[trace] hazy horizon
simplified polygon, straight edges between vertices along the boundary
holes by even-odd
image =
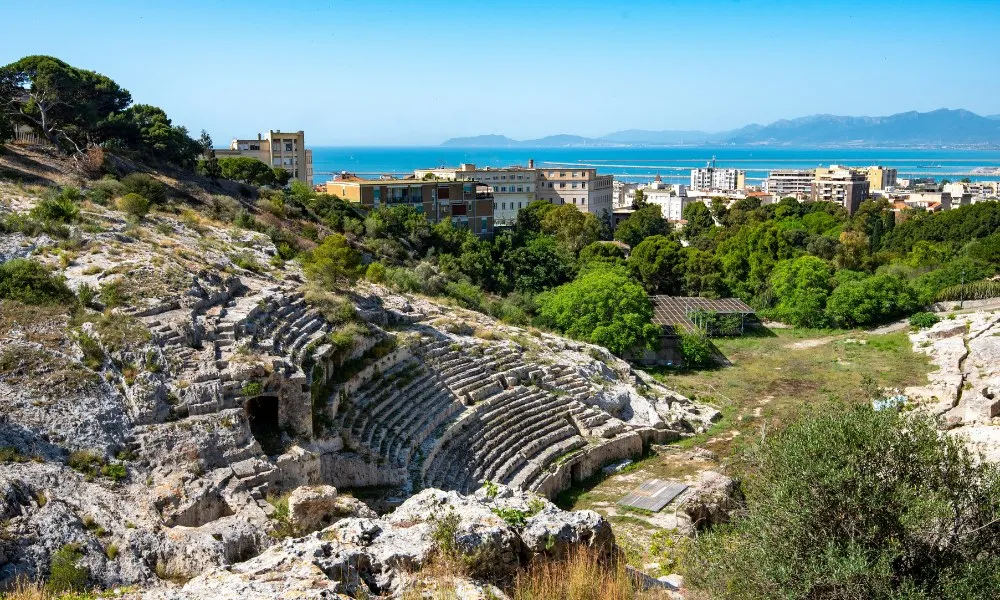
[[[304,0],[291,9],[256,0],[240,3],[239,8],[184,0],[165,6],[124,6],[105,0],[85,4],[57,0],[47,3],[44,34],[29,26],[11,28],[0,43],[0,64],[31,54],[51,54],[76,66],[105,73],[131,92],[136,102],[155,104],[195,134],[206,128],[218,144],[271,129],[305,130],[310,146],[436,145],[450,138],[494,134],[521,140],[563,134],[597,137],[625,129],[722,131],[811,115],[882,116],[901,112],[961,108],[986,116],[1000,113],[1000,80],[991,76],[1000,52],[980,25],[1000,20],[1000,6],[973,2],[817,2],[813,1],[639,2],[614,5],[589,1],[539,5],[520,2],[474,6],[449,0],[352,4]],[[34,23],[38,8],[21,2],[4,8],[9,23]]]

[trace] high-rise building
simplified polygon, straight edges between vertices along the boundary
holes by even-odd
[[[843,167],[836,165],[832,165],[828,168],[817,168],[811,190],[810,199],[814,201],[826,201],[838,203],[846,209],[849,214],[853,214],[864,200],[869,196],[870,184],[866,171]]]
[[[720,168],[715,165],[715,158],[709,164],[701,168],[692,169],[690,173],[690,188],[694,190],[708,190],[730,191],[741,190],[746,187],[745,178],[745,171],[733,168]]]
[[[286,169],[292,177],[311,186],[313,177],[312,151],[304,146],[304,131],[284,132],[270,129],[266,137],[259,133],[256,139],[233,139],[228,149],[214,149],[216,157],[237,156],[246,156],[254,158],[272,167]]]
[[[764,183],[764,190],[773,196],[776,201],[786,197],[790,197],[800,200],[808,198],[811,194],[812,184],[816,174],[814,170],[797,170],[786,169],[771,171]]]
[[[861,170],[865,173],[870,185],[870,191],[882,191],[895,188],[897,181],[897,170],[893,168],[889,168],[881,166],[871,166]]]
[[[325,183],[326,192],[358,205],[362,210],[369,211],[383,207],[409,205],[433,223],[449,220],[456,227],[467,229],[479,236],[486,237],[491,236],[494,230],[493,197],[485,184],[474,182],[401,179],[367,180],[347,176]]]

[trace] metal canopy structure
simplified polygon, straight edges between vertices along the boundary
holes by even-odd
[[[736,314],[746,317],[755,314],[755,310],[737,298],[716,299],[697,297],[667,296],[651,296],[654,313],[652,323],[662,326],[666,333],[692,332],[699,328],[691,319],[694,313],[700,312],[722,314]]]
[[[617,502],[620,505],[655,512],[660,510],[688,488],[687,484],[651,478]]]

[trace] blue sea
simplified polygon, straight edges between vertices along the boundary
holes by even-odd
[[[704,165],[715,157],[717,166],[745,169],[749,183],[760,183],[772,169],[803,169],[836,164],[855,166],[881,165],[896,168],[900,177],[930,177],[955,180],[967,177],[973,180],[1000,180],[1000,175],[973,175],[972,170],[978,168],[1000,169],[1000,152],[984,150],[870,148],[856,149],[663,147],[640,147],[490,148],[461,148],[440,146],[432,147],[313,147],[314,181],[321,184],[344,170],[363,177],[376,177],[384,174],[409,175],[414,169],[444,166],[454,167],[464,163],[495,167],[526,164],[532,158],[538,167],[597,167],[602,174],[611,174],[624,181],[649,181],[659,174],[664,181],[682,183],[688,181],[690,169]]]

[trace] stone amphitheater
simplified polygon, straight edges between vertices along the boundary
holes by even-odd
[[[650,443],[664,443],[705,430],[720,414],[675,393],[600,348],[531,329],[508,326],[475,312],[364,283],[337,297],[308,288],[295,264],[282,262],[267,236],[222,225],[191,214],[150,216],[142,227],[129,226],[118,212],[87,205],[83,225],[72,232],[72,253],[47,236],[4,235],[0,260],[30,255],[55,267],[73,287],[114,288],[123,300],[103,317],[106,323],[132,332],[130,343],[116,343],[94,322],[71,323],[66,316],[30,313],[33,322],[0,320],[0,353],[13,371],[0,373],[0,445],[37,460],[8,463],[0,473],[0,517],[6,524],[0,540],[0,582],[43,575],[54,553],[68,544],[79,544],[93,583],[106,587],[187,578],[254,557],[274,543],[275,499],[302,486],[327,485],[354,492],[382,512],[429,488],[469,495],[488,481],[551,498],[615,461],[640,454]],[[111,481],[69,469],[67,455],[84,450],[127,470],[123,481]],[[18,188],[0,186],[0,213],[29,211],[38,198]],[[86,335],[100,343],[107,358],[99,367],[84,367]],[[116,558],[108,558],[108,540],[114,540]],[[38,382],[61,381],[59,390]]]

